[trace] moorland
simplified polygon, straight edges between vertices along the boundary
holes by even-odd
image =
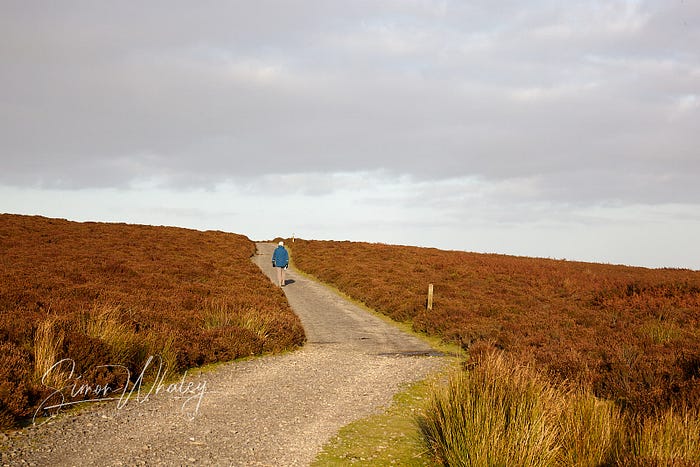
[[[491,348],[501,349],[526,361],[531,361],[557,379],[590,383],[597,394],[639,412],[649,412],[664,408],[690,404],[700,407],[700,271],[656,269],[477,253],[355,242],[313,241],[294,239],[293,252],[295,266],[331,284],[370,307],[399,321],[411,321],[415,330],[438,336],[458,344],[473,355]],[[434,284],[433,310],[426,309],[428,284]]]
[[[136,379],[150,357],[158,356],[168,374],[175,375],[195,366],[295,348],[303,343],[304,333],[299,319],[291,310],[283,294],[249,259],[255,254],[255,244],[245,236],[230,233],[139,225],[73,222],[42,217],[0,214],[0,428],[14,428],[33,415],[52,389],[70,384],[71,368],[52,366],[65,358],[74,363],[73,378],[90,387],[116,387],[123,383],[125,369]],[[143,379],[158,377],[148,374]]]
[[[424,434],[436,457],[449,465],[544,465],[700,465],[700,271],[673,269],[657,269],[489,254],[359,242],[296,240],[291,244],[294,266],[391,318],[411,324],[414,329],[459,345],[468,355],[465,374],[455,377],[449,387],[436,390],[428,417],[422,420]],[[531,451],[544,453],[539,461],[527,455],[527,443],[522,440],[542,442]],[[427,307],[429,283],[433,285],[432,309]],[[558,394],[543,401],[544,394]],[[505,440],[499,445],[495,432]]]
[[[484,459],[508,465],[700,465],[700,271],[656,269],[379,244],[294,239],[289,242],[294,266],[395,320],[410,323],[415,330],[460,346],[465,352],[464,372],[434,390],[423,416],[417,418],[428,448],[438,462],[448,465],[483,465]],[[2,214],[0,218],[0,428],[17,427],[38,411],[51,389],[69,383],[72,374],[55,363],[69,358],[82,383],[101,388],[121,383],[125,367],[134,378],[153,356],[158,356],[173,376],[195,366],[295,348],[303,343],[305,333],[282,293],[250,260],[256,245],[244,236],[230,233],[138,225],[71,222],[59,219]],[[426,299],[429,283],[434,292],[430,310]]]

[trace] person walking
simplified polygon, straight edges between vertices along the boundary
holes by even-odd
[[[287,251],[284,247],[284,242],[280,241],[272,256],[272,266],[277,269],[277,277],[279,286],[282,287],[285,285],[285,272],[288,267],[289,261],[289,256]]]

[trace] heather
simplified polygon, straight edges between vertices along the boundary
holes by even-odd
[[[596,396],[611,400],[635,413],[650,414],[669,408],[700,407],[700,272],[687,270],[655,269],[544,259],[353,242],[309,241],[296,239],[293,245],[293,258],[296,266],[396,320],[412,322],[415,329],[459,344],[473,356],[496,348],[545,370],[555,380],[580,382],[589,385]],[[427,287],[434,283],[433,310],[426,310]]]
[[[0,380],[0,428],[12,427],[31,416],[48,392],[69,380],[70,372],[66,366],[51,367],[64,358],[75,362],[74,373],[86,384],[115,386],[123,383],[124,372],[115,366],[127,367],[134,378],[151,356],[157,356],[171,375],[196,366],[270,352],[279,352],[300,345],[304,338],[302,326],[289,307],[284,296],[250,260],[255,253],[255,244],[244,236],[230,233],[138,225],[70,222],[65,220],[2,214],[0,218]]]

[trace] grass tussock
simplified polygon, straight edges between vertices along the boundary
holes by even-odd
[[[250,260],[255,251],[254,243],[242,235],[220,232],[124,224],[79,223],[41,217],[0,214],[0,405],[0,429],[13,427],[34,411],[54,388],[70,385],[69,378],[91,387],[117,387],[124,383],[124,373],[136,379],[149,362],[163,363],[163,371],[179,373],[196,366],[269,352],[283,351],[302,344],[304,336],[300,321],[290,308],[283,294]],[[68,362],[54,367],[59,360]]]
[[[668,410],[658,416],[638,420],[636,424],[636,430],[629,440],[629,452],[628,459],[639,465],[664,465],[695,466],[700,465],[700,413],[696,410],[683,410],[679,412],[674,410]]]
[[[273,330],[274,324],[271,319],[264,311],[254,307],[247,307],[242,309],[222,302],[212,302],[207,305],[204,315],[204,325],[205,329],[237,328],[237,327],[251,331],[263,340],[267,339]]]
[[[175,336],[169,336],[162,333],[154,332],[150,332],[146,334],[144,341],[144,347],[141,353],[139,360],[143,362],[151,356],[157,357],[161,363],[162,362],[165,374],[170,374],[176,372],[178,367],[178,354],[175,345]]]
[[[272,322],[257,310],[251,308],[244,311],[240,316],[237,323],[244,329],[248,330],[254,333],[263,340],[268,338],[274,329],[274,323]]]
[[[420,419],[420,425],[430,448],[438,459],[446,465],[480,466],[485,465],[540,466],[552,465],[560,449],[556,443],[556,426],[561,407],[556,406],[556,393],[548,384],[526,368],[517,367],[500,357],[486,359],[470,372],[461,371],[453,375],[446,385],[437,389],[428,409],[428,414]]]
[[[678,414],[669,409],[658,417],[641,418],[625,415],[614,403],[596,398],[589,391],[551,384],[542,374],[499,353],[485,355],[471,369],[453,374],[447,382],[435,388],[424,415],[419,418],[418,422],[429,450],[440,463],[451,466],[474,466],[497,465],[520,466],[557,466],[700,465],[700,419],[697,412]]]
[[[56,318],[51,317],[42,321],[38,324],[34,339],[34,382],[53,387],[60,387],[67,376],[64,372],[51,370],[57,364],[63,346],[65,334],[63,330],[59,328]]]
[[[205,305],[204,318],[204,329],[210,329],[223,328],[235,324],[237,314],[233,308],[226,303],[221,301],[210,301]]]
[[[81,331],[90,337],[98,339],[106,343],[110,348],[114,364],[123,364],[128,362],[140,351],[140,344],[139,339],[131,327],[125,321],[123,317],[124,313],[118,306],[110,304],[103,305],[94,305],[92,309],[81,316]]]
[[[576,391],[557,391],[556,405],[560,408],[559,423],[557,427],[557,442],[560,447],[560,454],[557,459],[557,464],[564,466],[588,466],[592,467],[611,464],[619,448],[626,426],[621,410],[613,402],[600,399],[592,395],[590,391],[584,389]]]

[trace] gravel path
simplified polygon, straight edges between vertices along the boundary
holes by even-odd
[[[301,350],[282,355],[258,358],[221,365],[210,371],[190,371],[177,385],[163,386],[158,394],[145,395],[121,405],[118,401],[102,402],[82,411],[57,417],[40,426],[33,426],[10,436],[0,435],[3,465],[101,466],[132,465],[258,465],[285,466],[308,465],[326,442],[344,425],[377,412],[389,405],[393,396],[405,384],[422,379],[445,364],[445,359],[435,356],[433,350],[422,341],[406,334],[340,297],[323,286],[290,270],[284,290],[293,309],[301,318],[309,341]],[[253,261],[272,279],[271,254],[275,244],[258,244],[258,253]]]

